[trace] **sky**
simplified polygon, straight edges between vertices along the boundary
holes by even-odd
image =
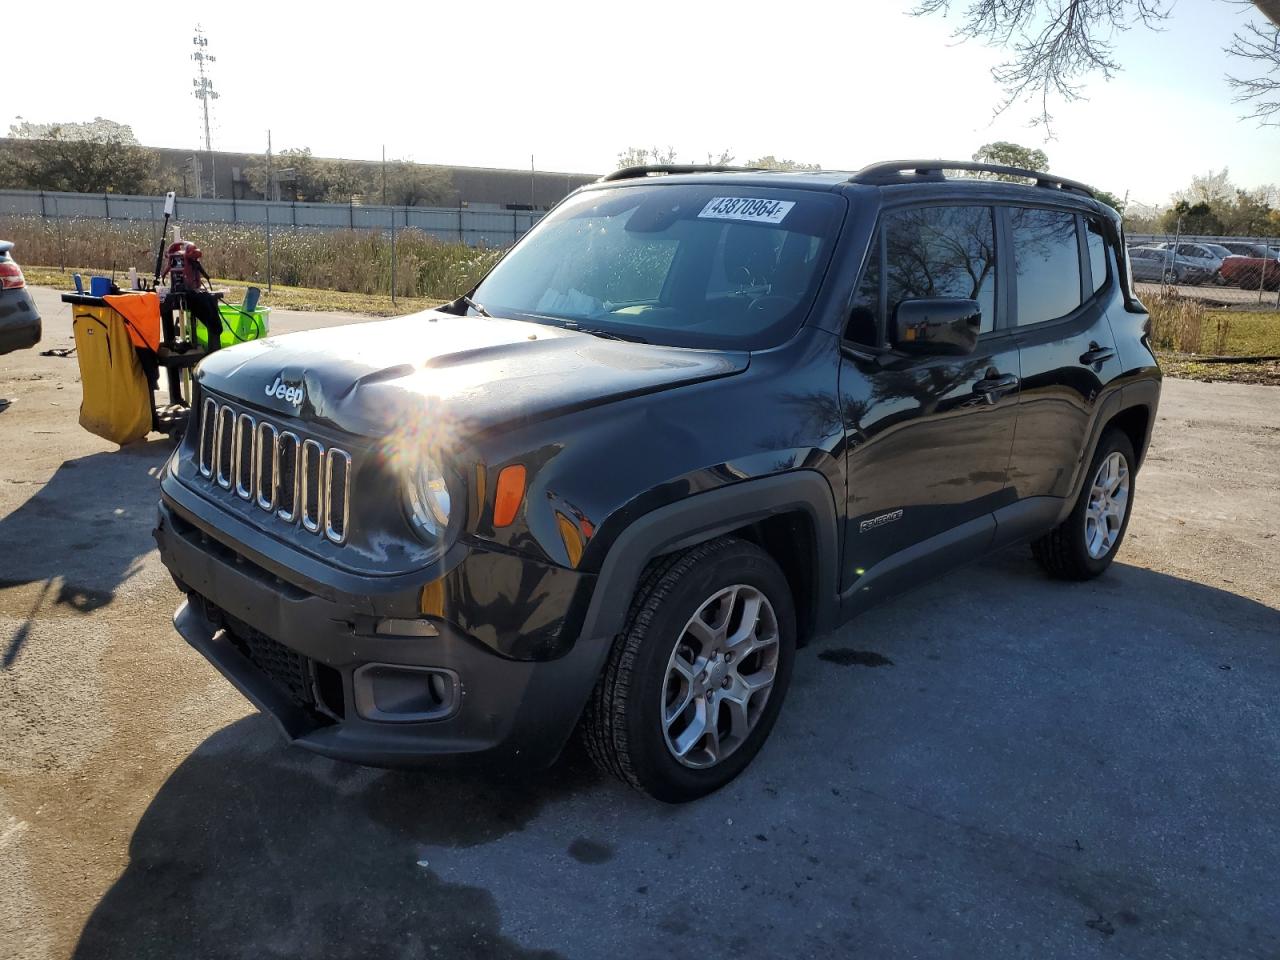
[[[18,117],[35,122],[88,120],[98,115],[131,125],[143,144],[194,148],[203,142],[199,103],[193,96],[192,29],[199,20],[214,58],[213,147],[238,151],[264,151],[269,128],[275,149],[309,146],[315,155],[358,159],[399,158],[429,163],[528,168],[604,173],[627,146],[673,146],[681,160],[699,160],[727,148],[739,162],[767,154],[846,170],[885,158],[967,158],[986,141],[1010,140],[1046,150],[1051,170],[1146,204],[1164,203],[1194,175],[1226,167],[1241,187],[1280,182],[1280,129],[1242,119],[1223,76],[1232,66],[1223,49],[1252,8],[1225,0],[1177,0],[1161,33],[1136,28],[1115,37],[1115,55],[1125,68],[1113,80],[1091,79],[1080,102],[1054,104],[1053,140],[1029,124],[1033,106],[993,115],[1002,94],[989,75],[1001,51],[952,39],[958,21],[906,15],[917,0],[814,0],[794,5],[748,1],[641,5],[574,2],[464,2],[280,4],[231,0],[188,7],[118,0],[110,5],[72,1],[58,4],[58,22],[75,26],[51,34],[47,9],[35,3],[10,4],[5,13],[5,125]],[[20,36],[47,37],[38,43],[11,42]]]

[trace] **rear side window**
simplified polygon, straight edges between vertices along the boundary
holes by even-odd
[[[1022,326],[1061,318],[1075,310],[1081,303],[1080,259],[1075,215],[1069,212],[1027,208],[1013,208],[1009,211],[1016,273],[1017,325]]]
[[[995,265],[994,221],[991,208],[979,206],[931,206],[890,213],[883,220],[886,246],[885,271],[887,316],[892,318],[898,304],[905,300],[939,297],[965,298],[978,301],[982,312],[981,333],[994,329]]]
[[[1092,279],[1092,286],[1095,293],[1103,287],[1107,281],[1108,275],[1108,261],[1105,238],[1102,232],[1102,224],[1092,219],[1086,219],[1086,231],[1088,248]]]

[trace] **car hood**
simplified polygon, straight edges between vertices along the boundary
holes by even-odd
[[[548,325],[500,318],[462,317],[433,310],[389,320],[334,327],[268,338],[217,351],[202,362],[197,375],[202,387],[284,416],[328,425],[352,434],[379,437],[410,424],[428,423],[433,431],[447,424],[450,430],[469,435],[500,426],[526,422],[676,386],[739,373],[749,366],[748,352],[698,350],[615,341]]]

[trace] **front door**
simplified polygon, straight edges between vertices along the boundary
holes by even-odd
[[[1004,323],[997,292],[995,226],[992,208],[979,205],[931,205],[890,211],[881,218],[876,255],[867,266],[848,327],[841,376],[841,396],[847,436],[847,480],[842,583],[847,602],[860,606],[947,565],[957,557],[985,549],[993,537],[992,511],[1008,501],[1007,470],[1013,438],[1021,373],[1017,345]],[[960,297],[978,300],[984,315],[977,351],[967,356],[910,356],[896,352],[892,343],[893,313],[901,301],[933,297]]]

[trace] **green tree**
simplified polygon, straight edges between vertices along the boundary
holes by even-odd
[[[9,126],[8,156],[0,159],[0,165],[8,168],[7,180],[14,185],[29,189],[78,192],[139,194],[154,190],[157,166],[154,154],[139,146],[130,127],[100,117],[85,123],[32,123],[25,121]]]
[[[1269,199],[1273,188],[1262,187],[1254,190],[1237,189],[1234,204],[1225,212],[1224,221],[1225,232],[1230,235],[1243,236],[1263,236],[1274,235],[1276,227],[1276,212],[1270,204]]]
[[[445,168],[404,161],[396,161],[386,164],[386,203],[396,206],[429,206],[445,204],[454,200],[452,178]],[[366,203],[381,203],[383,194],[382,187],[382,170],[379,164],[366,165],[364,194]]]
[[[280,198],[289,201],[321,201],[328,185],[321,181],[318,167],[308,147],[284,149],[273,155],[269,165],[265,156],[257,159],[246,167],[245,175],[251,187],[268,199],[273,199],[273,192],[267,176],[278,185]]]
[[[660,148],[656,146],[649,148],[631,146],[617,154],[617,170],[635,166],[658,165],[667,165],[676,163],[676,152],[674,147]]]
[[[662,148],[656,146],[647,148],[631,146],[617,154],[617,169],[639,166],[670,165],[680,163],[675,147],[669,146]],[[727,165],[733,163],[734,155],[730,150],[725,149],[715,153],[707,151],[705,161],[691,160],[683,162],[690,164],[703,163],[710,165]]]
[[[1041,172],[1047,172],[1049,168],[1049,161],[1046,153],[1041,149],[1028,147],[1006,141],[998,141],[982,145],[971,157],[976,162],[1004,165]],[[991,176],[997,179],[1018,181],[1020,178],[1000,174]]]
[[[1224,234],[1223,222],[1209,203],[1203,201],[1191,203],[1184,199],[1178,201],[1163,214],[1160,223],[1163,232],[1170,234],[1180,233],[1184,235],[1217,236]]]
[[[746,166],[762,168],[769,170],[792,171],[821,171],[820,164],[801,162],[778,158],[771,154],[747,161]]]
[[[1123,214],[1125,211],[1125,202],[1114,194],[1108,191],[1097,188],[1093,188],[1094,195],[1097,199]]]

